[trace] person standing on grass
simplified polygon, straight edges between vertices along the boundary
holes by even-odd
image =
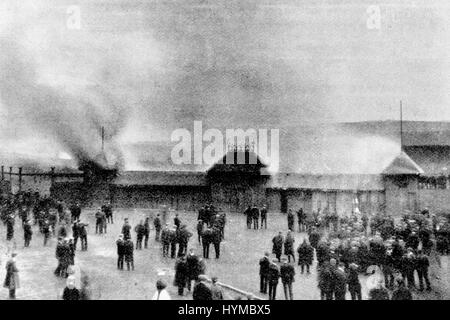
[[[148,243],[150,232],[150,218],[148,217],[146,217],[144,224],[144,248],[147,249],[148,247]]]
[[[136,238],[136,250],[141,250],[142,248],[142,242],[144,237],[145,231],[145,227],[143,223],[143,220],[142,220],[135,226]]]
[[[267,293],[268,281],[268,276],[270,263],[269,252],[265,252],[265,254],[263,258],[259,261],[260,268],[259,272],[260,276],[260,293],[266,294]]]
[[[275,254],[275,255],[279,262],[281,261],[282,250],[283,246],[284,238],[283,240],[282,232],[278,232],[280,233],[272,239],[273,248],[272,249],[272,253]]]
[[[169,231],[169,227],[167,223],[161,234],[161,238],[163,253],[163,257],[168,257],[169,253],[170,243]],[[159,242],[159,239],[158,240]]]
[[[274,259],[270,264],[269,267],[268,277],[269,295],[269,300],[276,300],[276,292],[280,276],[280,271],[278,266],[276,263],[277,260]]]
[[[124,237],[124,239],[130,239],[131,237],[131,224],[130,226],[128,218],[125,218],[124,221],[124,223],[122,227],[122,233]]]
[[[349,266],[349,270],[347,279],[348,287],[351,297],[352,300],[362,300],[361,285],[360,280],[359,282],[358,267],[355,263],[350,263]]]
[[[264,228],[267,229],[267,208],[264,204],[260,211],[261,223],[261,230],[263,227],[264,224]]]
[[[116,242],[118,259],[117,262],[117,267],[119,270],[123,270],[124,264],[125,249],[124,244],[123,236],[124,235],[120,234],[118,239]]]
[[[18,276],[19,271],[16,265],[16,258],[14,258],[18,255],[16,253],[12,253],[10,259],[7,261],[6,266],[6,275],[3,286],[7,289],[9,290],[9,299],[16,299],[16,291],[19,287],[20,289],[19,278],[19,274]]]
[[[130,266],[131,268],[131,270],[134,271],[134,245],[131,239],[132,238],[125,238],[124,247],[124,251],[125,255],[124,256],[127,267],[127,270],[130,271]]]
[[[284,243],[284,251],[285,255],[287,255],[289,263],[290,263],[291,255],[295,263],[294,247],[295,238],[292,236],[291,230],[288,230],[287,233]]]
[[[160,237],[162,225],[161,223],[160,214],[158,213],[154,219],[153,221],[155,232],[155,241],[160,241]]]
[[[44,234],[44,246],[46,246],[51,235],[51,226],[48,220],[45,220],[42,226],[43,236]]]
[[[252,211],[251,206],[248,206],[246,210],[244,211],[244,215],[246,215],[246,219],[247,229],[251,229],[252,219]]]
[[[295,217],[291,208],[290,210],[289,208],[287,216],[288,230],[294,230],[294,221]]]
[[[297,250],[298,254],[298,264],[301,268],[301,272],[303,275],[304,271],[304,267],[306,266],[306,271],[309,275],[310,271],[310,267],[312,264],[314,257],[314,249],[311,245],[307,243],[306,239],[304,239],[302,244],[299,246]]]
[[[188,267],[185,254],[177,259],[175,266],[174,286],[178,287],[178,294],[179,296],[183,296],[184,292],[184,288],[186,287],[188,279]]]
[[[293,266],[289,263],[288,263],[286,258],[282,258],[282,263],[280,267],[280,275],[282,282],[286,301],[287,300],[293,300],[293,298],[292,285],[295,280],[295,270]]]
[[[14,237],[14,230],[15,218],[13,214],[9,214],[7,218],[6,223],[7,230],[6,235],[6,240],[9,241],[13,239]]]
[[[32,227],[30,221],[27,219],[24,224],[23,226],[24,232],[24,247],[29,247],[32,238],[33,230],[32,232]]]
[[[197,223],[197,227],[198,241],[199,244],[203,244],[202,243],[201,239],[204,228],[204,224],[202,220],[200,218]]]
[[[259,229],[259,218],[260,214],[259,209],[255,206],[251,208],[251,213],[253,224],[253,229]]]

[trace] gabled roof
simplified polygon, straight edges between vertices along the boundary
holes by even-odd
[[[424,173],[421,167],[416,164],[403,150],[386,168],[383,172],[383,174],[388,175],[399,175],[420,174]]]

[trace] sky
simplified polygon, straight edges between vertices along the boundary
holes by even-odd
[[[179,127],[192,128],[194,120],[202,121],[207,128],[286,128],[308,123],[398,119],[399,100],[403,101],[405,120],[450,121],[450,19],[450,4],[445,0],[424,1],[308,0],[217,1],[197,0],[179,0],[2,0],[0,4],[0,116],[2,149],[35,156],[41,153],[93,158],[99,150],[101,126],[106,126],[107,150],[112,162],[122,160],[120,146],[127,143],[168,139],[171,131]]]

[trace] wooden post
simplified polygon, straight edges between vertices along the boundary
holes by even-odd
[[[4,178],[4,167],[2,164],[1,169],[1,179],[3,182]]]
[[[9,172],[10,180],[12,183],[12,172],[13,168],[11,167],[9,167]]]
[[[19,167],[19,179],[18,177],[19,183],[19,192],[23,191],[22,190],[22,167]]]

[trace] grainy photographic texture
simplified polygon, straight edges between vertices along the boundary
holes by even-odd
[[[104,300],[123,299],[170,300],[310,300],[449,299],[450,193],[450,3],[446,0],[389,1],[349,0],[1,0],[0,7],[0,157],[1,172],[0,277],[3,282],[0,299]],[[197,312],[186,307],[179,314]]]

